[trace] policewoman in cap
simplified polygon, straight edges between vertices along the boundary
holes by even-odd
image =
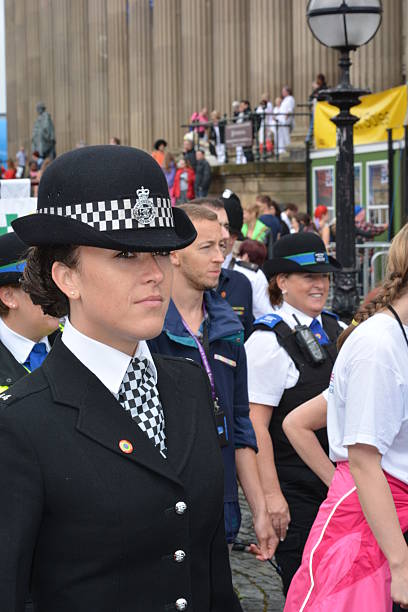
[[[13,231],[0,236],[0,392],[4,391],[20,379],[40,366],[48,354],[59,323],[59,319],[44,314],[40,306],[33,304],[29,296],[23,290],[19,284],[24,270],[27,247],[21,241]]]
[[[335,315],[323,310],[328,296],[329,286],[329,274],[339,269],[341,264],[327,254],[320,236],[308,232],[284,236],[275,245],[273,259],[267,262],[271,305],[270,314],[255,320],[253,333],[246,343],[248,366],[248,387],[251,417],[257,437],[259,451],[257,459],[261,479],[273,525],[280,541],[275,555],[281,570],[285,595],[293,576],[300,564],[303,548],[320,505],[326,496],[327,488],[299,457],[282,431],[282,423],[286,415],[301,403],[317,395],[327,387],[336,356],[336,340],[343,328]],[[328,446],[326,429],[318,432],[319,440],[328,454]]]
[[[223,612],[232,608],[232,586],[224,531],[222,462],[211,409],[211,396],[207,376],[201,368],[186,360],[152,356],[144,340],[160,333],[169,300],[172,277],[168,251],[185,247],[195,239],[194,228],[182,211],[172,209],[165,176],[150,155],[129,147],[95,146],[74,150],[56,159],[44,173],[40,186],[36,213],[14,221],[15,230],[26,244],[31,245],[24,274],[24,288],[45,311],[55,316],[68,315],[64,331],[42,366],[0,397],[0,487],[3,493],[0,508],[0,611],[22,612],[24,594],[30,586],[35,609],[44,612],[121,612],[186,610]]]

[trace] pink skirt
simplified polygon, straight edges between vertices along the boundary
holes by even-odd
[[[390,591],[391,578],[388,562],[380,549],[362,512],[354,482],[347,461],[338,464],[326,499],[321,506],[308,538],[304,551],[301,566],[293,578],[283,612],[387,612],[392,610]],[[385,473],[392,493],[402,531],[408,531],[408,485]]]

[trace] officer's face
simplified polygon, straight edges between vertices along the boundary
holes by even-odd
[[[65,276],[58,273],[58,263],[53,266],[53,279],[57,273],[57,283],[70,300],[70,322],[84,334],[130,355],[134,354],[138,340],[153,338],[161,332],[170,297],[172,278],[172,268],[168,255],[154,255],[150,253],[138,253],[122,252],[92,247],[79,247],[79,266],[75,269],[65,268]]]
[[[180,251],[173,252],[171,258],[177,274],[181,276],[188,285],[199,291],[203,291],[217,287],[221,270],[221,266],[224,260],[225,241],[222,237],[220,225],[218,221],[198,220],[192,220],[197,232],[197,238],[190,246]]]
[[[0,288],[0,297],[3,302],[9,309],[8,314],[3,317],[6,323],[15,331],[21,335],[35,342],[37,342],[52,333],[58,329],[59,322],[58,318],[52,317],[43,313],[41,306],[33,304],[28,294],[21,289],[13,286],[5,286]]]
[[[292,274],[279,274],[277,278],[278,285],[283,293],[284,300],[294,307],[308,315],[314,317],[320,314],[324,307],[328,296],[329,286],[329,274],[303,273],[294,273]]]

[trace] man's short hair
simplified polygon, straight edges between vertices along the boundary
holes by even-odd
[[[289,210],[295,213],[298,212],[298,206],[296,204],[292,203],[287,203],[289,204],[285,204],[285,210]]]
[[[214,212],[205,206],[197,204],[192,203],[183,204],[177,207],[183,210],[192,222],[197,221],[218,221],[218,218],[215,212]]]
[[[220,198],[214,197],[199,197],[201,198],[196,198],[190,201],[189,204],[200,205],[201,207],[201,205],[209,207],[216,209],[224,209],[225,211],[225,207],[223,202]]]

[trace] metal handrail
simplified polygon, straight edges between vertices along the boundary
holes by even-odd
[[[252,123],[253,127],[253,143],[251,149],[255,147],[254,162],[265,161],[271,158],[279,160],[279,129],[286,127],[292,127],[292,122],[287,123],[283,123],[276,121],[274,125],[266,126],[265,119],[271,117],[278,117],[285,116],[289,114],[291,118],[302,117],[311,117],[311,110],[308,112],[302,112],[284,113],[264,111],[262,112],[252,111],[246,114],[244,121],[248,121]],[[238,123],[238,116],[229,117],[225,114],[217,124],[212,121],[200,122],[202,121],[194,121],[182,124],[181,128],[187,128],[193,132],[198,138],[194,138],[194,146],[196,150],[200,147],[198,128],[207,129],[216,125],[225,125]],[[276,141],[274,145],[273,153],[267,151],[267,136],[266,132],[268,127],[276,129]],[[259,130],[263,127],[262,133],[263,142],[259,142]],[[306,106],[310,109],[310,104],[298,104],[297,107]]]

